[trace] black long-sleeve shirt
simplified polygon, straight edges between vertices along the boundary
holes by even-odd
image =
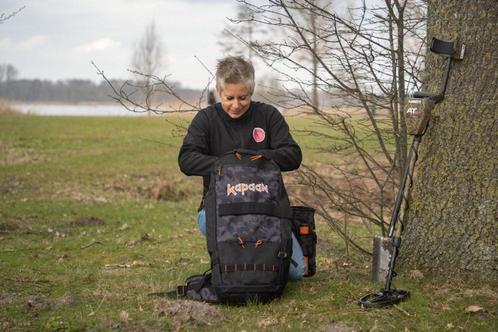
[[[232,119],[223,110],[220,103],[207,107],[196,114],[189,127],[180,150],[178,159],[181,171],[187,175],[203,176],[204,190],[204,196],[208,189],[210,172],[216,160],[225,153],[240,148],[257,151],[266,158],[274,160],[279,166],[282,171],[290,171],[298,168],[302,159],[301,149],[289,133],[289,128],[283,116],[272,106],[259,102],[252,101],[248,111],[237,119]]]

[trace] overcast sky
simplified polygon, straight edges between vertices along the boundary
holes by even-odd
[[[97,81],[100,79],[89,62],[93,60],[109,77],[128,78],[127,69],[130,65],[133,48],[140,38],[147,24],[154,20],[158,31],[162,38],[166,53],[166,67],[163,74],[171,74],[172,79],[181,82],[185,87],[200,88],[205,86],[210,75],[194,57],[198,56],[211,70],[215,65],[216,59],[221,56],[221,48],[216,41],[227,22],[226,17],[235,17],[235,0],[0,0],[0,12],[7,15],[25,5],[25,8],[18,15],[0,24],[0,63],[11,63],[19,70],[21,78],[61,79],[70,78],[85,78]]]

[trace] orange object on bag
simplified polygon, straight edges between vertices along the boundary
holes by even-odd
[[[310,230],[309,231],[309,226],[300,226],[299,229],[299,234],[304,235],[308,235]]]

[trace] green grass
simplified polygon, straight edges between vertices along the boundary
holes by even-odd
[[[314,277],[289,284],[282,298],[267,305],[252,304],[246,307],[216,306],[224,319],[212,319],[207,325],[179,322],[176,316],[154,314],[154,308],[165,300],[148,297],[148,293],[173,289],[190,275],[202,272],[210,266],[204,239],[196,228],[195,215],[200,196],[200,179],[184,177],[175,163],[182,138],[175,126],[161,118],[98,118],[1,116],[0,125],[0,330],[109,330],[113,329],[154,331],[175,329],[216,331],[291,330],[324,330],[337,323],[347,323],[365,331],[436,330],[495,331],[497,326],[496,286],[456,280],[442,280],[430,275],[411,279],[409,271],[402,271],[396,279],[396,286],[411,291],[411,298],[396,308],[366,310],[355,304],[361,295],[383,287],[370,281],[369,258],[353,252],[346,256],[343,242],[320,219],[317,226],[319,235],[318,272]],[[304,135],[294,135],[303,147],[306,160],[323,161],[322,155],[310,150],[318,139]],[[100,225],[75,226],[73,222],[83,217],[96,217],[104,222]],[[171,197],[179,199],[155,200],[153,191],[161,183]],[[289,121],[292,128],[308,128],[312,120],[292,117]],[[469,305],[478,305],[484,309],[475,313],[465,313]],[[170,117],[171,121],[186,124],[185,117]]]

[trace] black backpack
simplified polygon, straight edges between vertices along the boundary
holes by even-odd
[[[167,296],[175,298],[182,297],[208,302],[241,305],[251,302],[264,303],[281,296],[287,281],[292,252],[292,241],[291,234],[293,229],[301,245],[307,266],[306,276],[311,276],[316,272],[315,253],[316,236],[314,230],[313,209],[304,207],[291,207],[284,185],[279,166],[273,161],[262,158],[255,152],[248,150],[238,150],[227,154],[219,159],[212,170],[210,188],[205,198],[207,247],[211,260],[211,272],[188,277],[185,285],[179,286],[176,291],[163,293],[153,293],[149,295]],[[307,234],[299,234],[304,225],[309,227]]]
[[[208,251],[211,258],[211,285],[218,298],[219,302],[233,304],[243,304],[249,301],[267,302],[281,295],[287,281],[290,261],[292,253],[292,212],[279,167],[275,162],[261,157],[249,150],[240,150],[226,155],[219,159],[212,172],[210,187],[205,199],[207,243]]]

